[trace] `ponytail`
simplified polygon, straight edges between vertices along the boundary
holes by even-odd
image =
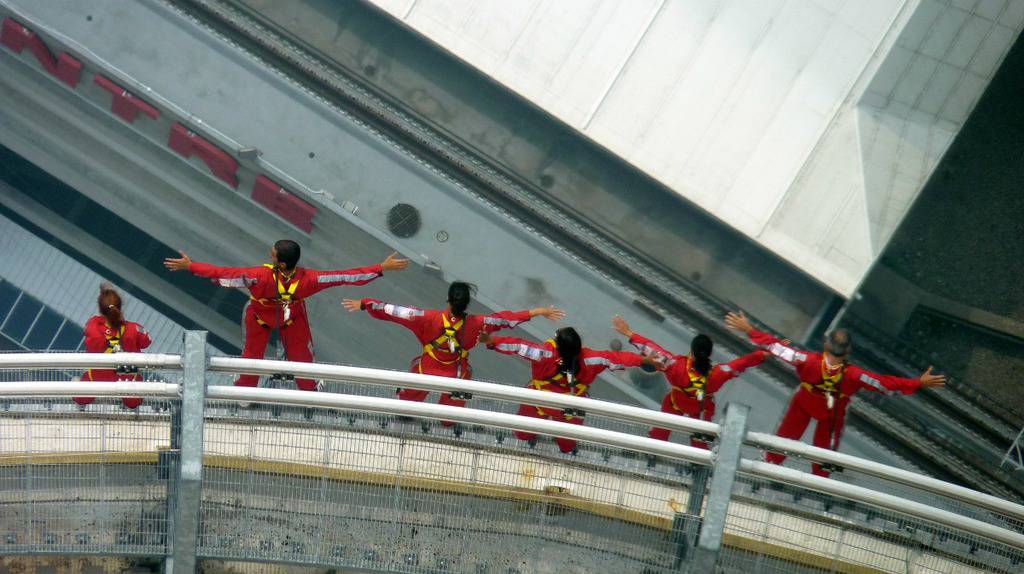
[[[578,333],[571,327],[566,327],[556,331],[555,343],[560,357],[562,366],[561,371],[576,376],[580,369],[580,363],[579,356],[582,350],[582,342]]]
[[[706,376],[710,373],[711,367],[711,355],[713,348],[713,342],[706,334],[699,334],[691,341],[691,353],[693,360],[693,369],[701,375]]]
[[[453,316],[461,318],[465,317],[467,308],[471,301],[471,297],[476,293],[477,289],[475,285],[461,281],[454,281],[450,286],[448,292],[448,302]]]
[[[115,330],[120,329],[124,322],[123,315],[121,309],[122,305],[122,301],[118,293],[112,285],[108,283],[102,283],[100,289],[98,300],[99,313],[104,317],[109,325]]]

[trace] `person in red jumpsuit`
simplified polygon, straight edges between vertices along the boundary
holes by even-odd
[[[835,329],[826,336],[823,352],[819,353],[802,351],[771,335],[755,330],[744,313],[728,313],[725,322],[728,327],[747,334],[751,341],[776,357],[794,366],[800,382],[777,431],[778,436],[799,441],[813,418],[816,422],[813,438],[814,446],[838,451],[845,422],[846,412],[851,396],[861,389],[890,395],[915,393],[920,387],[939,387],[945,384],[945,376],[932,373],[932,366],[916,379],[876,374],[848,362],[848,356],[852,348],[852,336],[846,329]],[[769,462],[780,465],[787,456],[771,451],[765,458]],[[830,472],[820,464],[812,464],[812,473],[828,477]]]
[[[85,327],[84,334],[87,353],[97,353],[141,352],[152,344],[151,338],[140,324],[124,320],[122,312],[122,300],[115,288],[109,282],[100,285],[100,293],[98,299],[99,314],[90,318]],[[143,381],[139,372],[120,372],[114,369],[90,369],[82,376],[82,380],[110,382],[119,381]],[[129,409],[135,409],[142,404],[143,399],[139,397],[123,397],[122,404]],[[94,402],[95,397],[73,397],[74,401],[83,407]]]
[[[445,310],[432,310],[386,303],[370,298],[360,300],[346,299],[342,301],[345,308],[352,312],[364,310],[374,318],[399,324],[412,331],[422,346],[422,353],[411,361],[411,372],[464,379],[472,379],[472,370],[468,359],[470,350],[477,344],[480,333],[513,328],[539,315],[554,321],[564,318],[564,312],[554,307],[542,307],[519,311],[506,311],[485,315],[468,314],[467,309],[476,287],[466,282],[456,281],[449,286],[447,299],[448,305]],[[427,398],[429,391],[414,389],[399,389],[398,394],[399,399],[422,402]],[[462,407],[466,404],[465,397],[460,394],[443,393],[439,400],[440,404]],[[452,426],[451,421],[444,421],[445,426]]]
[[[747,369],[760,365],[767,358],[767,351],[760,350],[740,357],[730,362],[713,366],[710,358],[713,348],[713,341],[706,334],[699,334],[693,338],[689,355],[675,355],[653,341],[632,331],[628,323],[617,315],[613,320],[613,327],[620,333],[629,338],[629,342],[645,356],[655,356],[665,363],[664,374],[671,387],[662,403],[661,412],[669,413],[709,421],[713,419],[716,407],[714,396],[727,382],[740,375]],[[671,431],[667,429],[654,427],[648,432],[651,438],[667,441]],[[703,436],[693,435],[690,445],[708,450],[708,444]]]
[[[583,346],[579,335],[571,326],[557,330],[555,336],[543,343],[536,343],[513,337],[495,337],[488,333],[481,333],[480,339],[488,348],[504,354],[519,356],[531,362],[532,380],[527,387],[540,391],[588,397],[590,387],[598,375],[606,370],[620,370],[647,364],[661,370],[664,366],[658,359],[624,351],[598,351]],[[572,409],[561,409],[522,404],[517,413],[522,416],[562,421],[572,424],[583,425],[585,413]],[[556,442],[561,452],[576,454],[576,440],[558,437]],[[536,434],[516,430],[515,435],[518,439],[529,442],[531,447],[536,444]]]
[[[312,337],[304,300],[328,288],[346,285],[363,285],[381,277],[383,273],[405,269],[409,262],[393,254],[377,265],[345,270],[315,270],[297,266],[301,252],[299,245],[291,240],[276,241],[270,254],[273,263],[256,267],[236,268],[214,266],[207,263],[193,262],[183,251],[180,258],[165,258],[165,267],[172,271],[188,271],[195,275],[212,279],[223,287],[246,288],[250,291],[250,301],[244,312],[244,358],[263,359],[272,329],[278,330],[288,360],[296,362],[312,362],[314,358]],[[236,386],[256,387],[259,379],[257,375],[241,375],[235,382]],[[297,377],[296,383],[300,390],[317,391],[316,381]]]

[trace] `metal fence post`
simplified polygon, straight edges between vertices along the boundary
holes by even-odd
[[[741,453],[741,449],[746,430],[749,407],[738,403],[731,403],[726,406],[725,417],[720,429],[717,451],[714,460],[713,472],[708,490],[707,503],[693,562],[690,572],[713,572],[721,548],[726,517]]]
[[[187,331],[184,336],[182,391],[180,414],[180,432],[176,487],[173,493],[174,498],[171,549],[171,555],[168,560],[166,570],[167,574],[193,574],[196,570],[196,549],[197,545],[201,494],[203,433],[207,361],[206,347],[207,331]]]

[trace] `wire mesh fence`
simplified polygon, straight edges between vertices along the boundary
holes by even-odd
[[[311,415],[303,409],[281,406],[275,417],[274,409],[242,409],[241,417],[224,416],[208,421],[205,431],[205,471],[199,554],[227,559],[271,559],[407,572],[534,572],[540,564],[600,572],[603,564],[619,564],[619,571],[659,571],[672,568],[679,544],[672,531],[685,521],[673,520],[685,506],[689,492],[681,479],[657,481],[643,474],[567,461],[537,452],[521,453],[498,441],[470,441],[468,436],[443,438],[423,431],[421,420],[322,410]],[[210,412],[230,413],[233,405],[210,402]]]
[[[0,417],[0,555],[28,553],[107,554],[161,555],[166,553],[168,525],[167,508],[168,491],[167,472],[160,469],[160,453],[170,445],[170,403],[161,399],[147,399],[146,407],[129,411],[112,398],[89,406],[89,412],[81,412],[70,398],[45,401],[38,399],[16,399],[7,401]]]
[[[737,552],[723,552],[719,564],[722,571],[744,571],[750,573],[793,572],[793,565],[809,572],[845,572],[869,569],[874,572],[946,574],[956,573],[1019,572],[1024,561],[1024,550],[879,507],[837,498],[754,476],[741,474],[735,484],[726,525],[726,544]]]

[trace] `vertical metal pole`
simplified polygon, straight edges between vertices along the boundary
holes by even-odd
[[[196,550],[198,533],[201,491],[204,411],[207,362],[206,347],[207,331],[187,331],[184,337],[183,370],[178,464],[175,498],[171,549],[172,553],[165,570],[170,574],[193,574],[196,570]]]
[[[731,403],[726,406],[725,417],[720,429],[717,451],[714,458],[713,472],[708,490],[707,503],[693,562],[691,566],[691,572],[713,572],[721,548],[726,517],[741,453],[741,448],[746,431],[747,419],[749,407],[741,404]]]

